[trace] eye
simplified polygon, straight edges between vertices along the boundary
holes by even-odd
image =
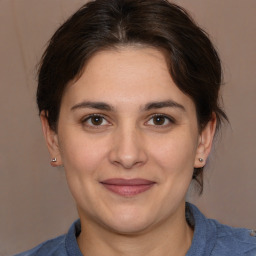
[[[147,125],[158,126],[167,126],[175,122],[174,121],[172,118],[171,118],[167,116],[160,114],[155,114],[157,115],[153,115],[149,120],[148,122],[147,120]]]
[[[91,115],[85,118],[85,119],[81,122],[87,126],[93,127],[97,127],[110,125],[108,121],[102,116],[97,114],[92,114],[94,115]]]

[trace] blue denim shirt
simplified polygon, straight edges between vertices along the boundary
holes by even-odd
[[[238,228],[234,228],[221,224],[215,220],[208,219],[200,212],[196,206],[188,203],[187,206],[187,218],[194,224],[194,234],[191,247],[185,256],[256,256],[256,232],[251,230]],[[80,221],[78,220],[73,223],[67,234],[45,242],[41,244],[29,251],[18,254],[15,256],[83,256],[78,246],[76,239],[81,230]]]

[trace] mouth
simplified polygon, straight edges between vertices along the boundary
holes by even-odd
[[[142,193],[152,188],[156,183],[152,181],[144,179],[127,179],[113,178],[115,179],[110,179],[100,182],[105,188],[114,193],[124,197],[131,197]]]

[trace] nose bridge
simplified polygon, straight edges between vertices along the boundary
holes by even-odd
[[[140,131],[135,125],[129,124],[123,124],[118,127],[116,131],[114,136],[112,149],[111,156],[111,161],[116,164],[120,165],[127,169],[131,168],[135,165],[139,165],[143,164],[146,160],[146,154],[144,146],[143,141],[142,135]]]

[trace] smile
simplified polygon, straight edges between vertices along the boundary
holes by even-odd
[[[113,179],[110,179],[100,182],[105,188],[112,192],[124,197],[131,197],[137,195],[146,191],[150,189],[156,183],[152,181],[143,179],[122,179],[117,178]]]

